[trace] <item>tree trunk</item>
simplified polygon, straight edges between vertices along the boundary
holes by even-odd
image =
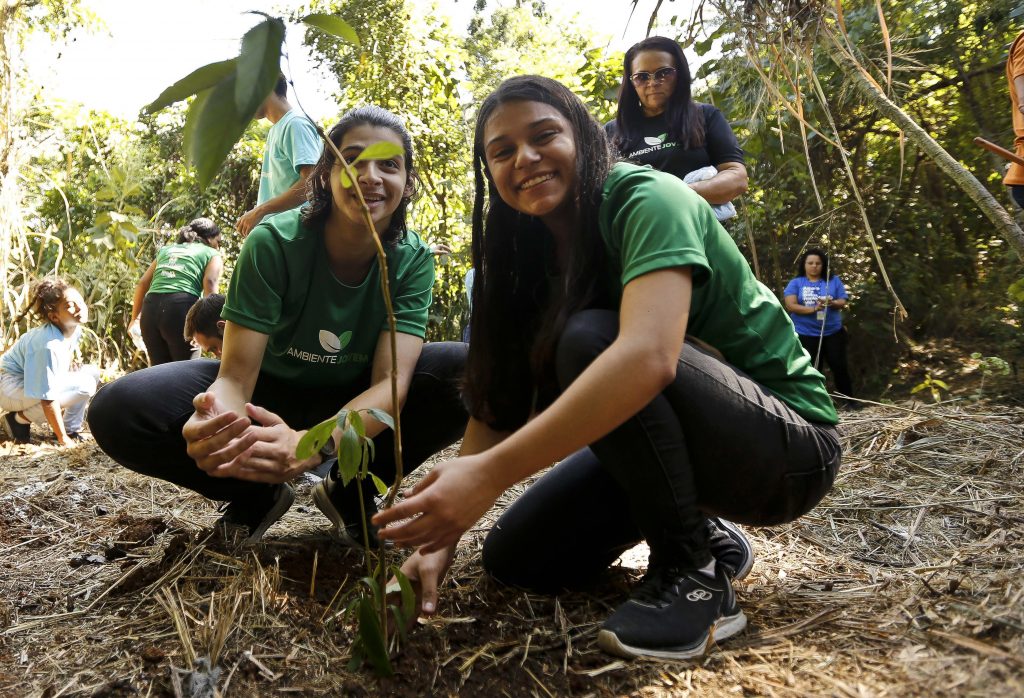
[[[865,99],[906,133],[908,139],[925,152],[949,178],[976,203],[987,218],[991,221],[1002,236],[1015,250],[1020,258],[1024,261],[1024,233],[1010,215],[976,177],[964,168],[909,116],[891,101],[855,60],[833,38],[823,43],[833,61],[843,70]]]

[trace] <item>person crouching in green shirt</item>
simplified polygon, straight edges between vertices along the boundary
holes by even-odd
[[[127,375],[98,392],[88,418],[98,445],[117,462],[133,470],[177,484],[228,504],[219,523],[227,529],[242,529],[248,543],[257,541],[287,510],[295,497],[288,481],[327,463],[330,473],[314,490],[315,502],[348,542],[364,540],[356,483],[341,487],[335,456],[338,432],[321,452],[303,461],[294,455],[305,430],[336,413],[340,407],[350,410],[375,408],[391,414],[402,409],[404,463],[408,471],[461,437],[468,419],[458,389],[467,350],[463,343],[423,343],[434,280],[433,255],[417,234],[406,228],[406,210],[416,185],[411,137],[399,117],[373,105],[348,112],[328,135],[349,163],[374,142],[387,141],[403,148],[405,156],[354,163],[359,188],[386,249],[392,301],[397,320],[398,405],[393,404],[390,384],[392,359],[375,246],[354,190],[340,185],[341,165],[328,147],[312,171],[308,205],[267,218],[248,235],[235,266],[221,315],[225,322],[221,359],[168,364]],[[377,443],[372,471],[386,482],[394,478],[393,433],[375,419],[365,415],[366,432]],[[363,505],[373,513],[372,486]]]

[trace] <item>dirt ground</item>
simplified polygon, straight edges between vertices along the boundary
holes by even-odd
[[[694,662],[621,661],[600,652],[595,641],[598,625],[644,571],[643,551],[633,551],[593,589],[549,598],[501,586],[481,573],[477,551],[483,536],[514,493],[508,494],[464,540],[445,588],[440,616],[415,628],[395,663],[396,677],[387,680],[347,669],[354,624],[343,608],[364,573],[361,553],[342,547],[325,534],[327,522],[309,500],[309,483],[300,486],[296,504],[255,551],[233,550],[211,533],[217,508],[197,496],[118,468],[90,442],[63,452],[48,444],[0,447],[0,696],[188,696],[193,657],[215,657],[214,682],[220,695],[682,696],[687,695],[1024,696],[1024,408],[962,400],[935,406],[907,403],[845,413],[842,429],[847,456],[835,489],[819,507],[795,524],[750,531],[758,562],[736,591],[749,620],[748,629]]]

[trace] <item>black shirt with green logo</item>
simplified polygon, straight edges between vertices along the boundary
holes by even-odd
[[[690,149],[682,149],[677,142],[667,140],[668,125],[665,113],[655,117],[644,117],[641,124],[641,137],[626,145],[618,154],[624,159],[638,164],[649,165],[655,169],[672,174],[682,179],[690,172],[708,166],[716,166],[730,162],[743,163],[743,152],[722,112],[712,105],[696,103],[704,118],[705,141],[702,146]],[[609,139],[612,143],[617,133],[616,121],[612,121],[604,126]]]

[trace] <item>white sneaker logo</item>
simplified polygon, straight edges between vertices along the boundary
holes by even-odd
[[[333,333],[327,330],[319,330],[319,340],[320,344],[324,350],[330,353],[338,353],[350,343],[352,336],[352,331],[343,332],[340,336]]]
[[[687,594],[687,599],[694,602],[711,600],[714,597],[711,593],[703,589],[695,589]]]

